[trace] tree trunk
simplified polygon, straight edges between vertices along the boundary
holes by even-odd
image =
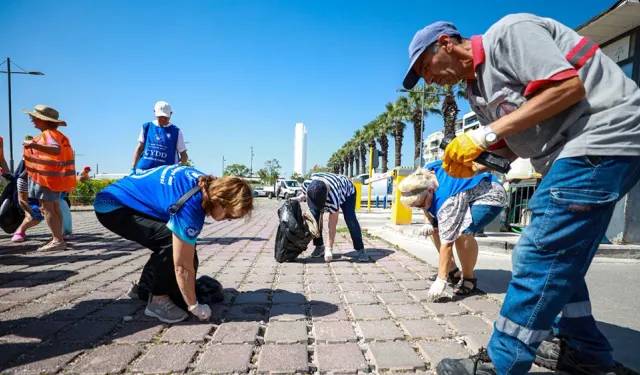
[[[397,167],[401,166],[402,147],[403,141],[403,132],[402,123],[398,122],[397,122],[395,126],[395,134],[394,138],[395,148],[395,167]]]
[[[366,165],[366,153],[367,149],[365,145],[363,143],[360,147],[360,151],[361,169],[361,174],[368,174],[368,165]]]
[[[353,157],[355,160],[355,171],[354,175],[356,175],[360,173],[360,159],[358,155],[357,149],[354,149],[353,152]]]
[[[421,114],[419,109],[415,109],[414,113],[412,121],[413,121],[414,135],[414,160],[422,156],[420,154],[422,130],[422,119]]]
[[[444,121],[445,131],[445,135],[455,136],[455,125],[459,111],[456,101],[452,92],[449,92],[445,98],[442,105],[442,110]]]
[[[383,135],[378,138],[381,148],[381,165],[382,173],[386,173],[388,170],[388,147],[389,147],[387,135]]]
[[[350,155],[349,158],[349,177],[353,177],[354,173],[354,160],[353,155]]]

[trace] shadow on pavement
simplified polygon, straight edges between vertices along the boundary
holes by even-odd
[[[267,240],[266,238],[256,237],[202,237],[198,239],[198,244],[202,243],[203,244],[222,244],[226,245],[236,243],[236,242],[248,240],[254,242],[266,242]]]
[[[597,326],[607,338],[614,349],[613,355],[615,360],[621,363],[639,373],[640,373],[640,357],[638,354],[640,350],[638,346],[640,343],[640,332],[632,329],[604,322],[597,321]]]
[[[512,278],[512,274],[511,271],[501,270],[479,269],[474,270],[474,275],[478,280],[478,287],[486,293],[493,294],[501,294],[506,293],[509,284]]]

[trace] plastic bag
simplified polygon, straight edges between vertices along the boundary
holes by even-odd
[[[282,206],[278,209],[278,214],[280,221],[276,237],[274,256],[275,260],[281,263],[295,260],[307,247],[313,236],[304,221],[299,201],[294,200],[286,200]]]
[[[8,174],[2,175],[9,181],[0,195],[0,227],[6,234],[13,234],[24,220],[25,214],[23,210],[18,203],[16,181],[14,176]]]
[[[63,222],[63,235],[67,235],[72,233],[72,216],[69,205],[68,204],[64,197],[60,197],[60,205],[62,214]]]

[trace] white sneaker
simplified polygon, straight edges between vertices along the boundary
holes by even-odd
[[[328,263],[332,261],[333,257],[332,249],[328,248],[325,248],[324,255],[324,261]]]

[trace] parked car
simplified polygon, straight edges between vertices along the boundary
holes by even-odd
[[[254,198],[255,197],[267,197],[267,193],[264,189],[263,187],[256,187],[253,191]]]

